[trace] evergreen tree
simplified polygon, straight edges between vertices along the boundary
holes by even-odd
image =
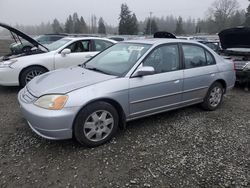
[[[145,34],[149,35],[152,34],[156,33],[158,31],[158,27],[156,22],[155,19],[150,19],[152,20],[148,19],[147,22],[145,30]]]
[[[80,20],[80,27],[81,33],[87,33],[88,32],[88,28],[86,23],[83,17],[81,15]]]
[[[248,27],[250,27],[250,4],[247,9],[246,17],[245,24],[244,25]]]
[[[178,21],[177,19],[175,34],[180,35],[180,34],[184,34],[183,25],[183,21],[182,17],[179,16]]]
[[[121,7],[121,11],[119,19],[120,19],[119,26],[119,34],[123,35],[125,34],[130,35],[137,34],[138,32],[138,23],[135,13],[131,14],[131,12],[126,4],[122,4]]]
[[[130,34],[129,32],[129,28],[128,28],[130,24],[129,24],[131,17],[131,12],[126,4],[122,4],[121,7],[121,11],[119,19],[120,19],[119,26],[119,34]]]
[[[66,21],[65,26],[65,32],[68,33],[73,33],[74,31],[74,25],[73,20],[71,14]]]
[[[136,16],[135,13],[133,13],[131,19],[130,23],[131,23],[130,29],[130,33],[133,34],[138,34],[138,21]]]
[[[78,17],[78,15],[79,14],[75,13],[73,15],[73,32],[76,33],[81,33],[82,32],[81,29],[81,25],[80,21]]]
[[[63,31],[63,30],[58,20],[56,19],[55,18],[52,24],[53,32],[56,33],[62,33]]]
[[[98,22],[98,33],[101,34],[106,34],[106,29],[103,18],[101,17]]]

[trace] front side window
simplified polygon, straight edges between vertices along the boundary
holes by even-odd
[[[206,66],[210,65],[215,64],[214,57],[213,59],[212,55],[201,47],[194,45],[188,45],[184,44],[182,45],[184,56],[185,68],[187,69],[199,67]]]
[[[119,43],[107,49],[89,61],[85,64],[85,68],[94,70],[98,70],[110,74],[114,75],[121,76],[128,72],[135,64],[139,59],[141,57],[146,53],[151,46],[151,45],[146,44],[128,43]]]
[[[144,61],[143,64],[143,66],[150,66],[154,68],[156,73],[162,73],[167,72],[174,71],[179,69],[179,54],[178,45],[166,45],[159,47],[154,50],[153,51]]]
[[[89,47],[90,41],[77,41],[71,44],[67,47],[65,47],[71,50],[71,53],[75,53],[88,52],[90,51]]]

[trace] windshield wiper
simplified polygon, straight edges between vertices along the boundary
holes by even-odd
[[[86,64],[84,68],[90,70],[91,70],[105,74],[110,75],[111,75],[111,74],[99,69],[95,67],[87,67]]]

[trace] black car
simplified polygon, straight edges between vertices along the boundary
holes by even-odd
[[[250,34],[250,28],[246,27],[238,27],[236,28],[232,28],[224,30],[219,33],[219,36],[222,48],[222,55],[227,56],[225,57],[229,58],[234,61],[236,73],[237,81],[238,82],[242,84],[245,84],[245,86],[250,86]]]

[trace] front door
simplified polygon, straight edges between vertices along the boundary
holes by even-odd
[[[98,53],[99,52],[95,52],[91,51],[91,41],[89,40],[80,40],[75,42],[74,42],[65,48],[72,50],[71,51],[71,53],[64,55],[60,53],[59,53],[55,55],[55,69],[64,68],[77,65],[82,64],[92,57]]]
[[[183,70],[180,69],[179,49],[177,44],[170,44],[168,45],[160,46],[153,50],[146,58],[140,66],[152,66],[155,70],[155,74],[141,77],[130,78],[130,89],[129,93],[130,111],[130,117],[131,119],[142,116],[155,113],[169,109],[172,109],[179,106],[181,102],[182,95],[183,79]]]

